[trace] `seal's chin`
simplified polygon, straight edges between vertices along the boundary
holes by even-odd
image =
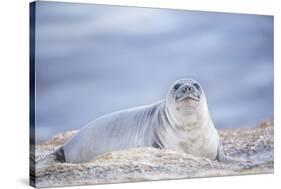
[[[181,97],[177,98],[176,97],[176,102],[179,102],[177,103],[184,101],[189,101],[190,100],[198,102],[200,101],[200,96],[198,95],[195,96],[191,94],[188,94]]]

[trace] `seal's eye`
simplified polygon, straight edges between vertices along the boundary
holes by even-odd
[[[182,85],[178,83],[178,85],[177,83],[174,87],[173,86],[174,90],[176,90]]]
[[[196,83],[193,83],[193,86],[198,90],[200,90],[200,85]]]

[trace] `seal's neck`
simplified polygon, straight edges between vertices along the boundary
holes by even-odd
[[[186,130],[192,130],[197,128],[201,128],[205,126],[210,120],[210,119],[207,102],[204,98],[195,108],[194,108],[189,111],[182,112],[178,112],[171,109],[166,102],[163,103],[164,105],[163,109],[166,116],[167,121],[171,127],[175,129]]]

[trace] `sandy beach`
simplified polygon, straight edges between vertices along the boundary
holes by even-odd
[[[35,152],[33,160],[36,164],[36,170],[32,171],[37,187],[64,186],[110,183],[131,182],[154,180],[191,178],[251,174],[273,173],[274,163],[274,142],[273,121],[267,121],[254,128],[244,129],[246,128],[236,129],[220,129],[219,133],[227,155],[234,157],[246,159],[246,163],[224,163],[196,157],[182,152],[173,151],[166,149],[162,150],[151,148],[140,148],[121,151],[117,151],[101,155],[92,161],[84,164],[74,164],[54,162],[48,155],[59,147],[77,131],[70,131],[55,136],[47,142],[35,146]]]

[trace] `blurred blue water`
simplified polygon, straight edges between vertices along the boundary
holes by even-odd
[[[178,78],[193,78],[199,81],[203,86],[207,95],[210,108],[216,127],[220,128],[231,127],[252,127],[262,121],[273,117],[273,17],[269,16],[238,14],[232,14],[192,11],[95,5],[84,4],[37,2],[36,9],[36,142],[40,142],[59,132],[79,128],[88,122],[104,114],[130,107],[152,103],[164,98],[170,85]]]

